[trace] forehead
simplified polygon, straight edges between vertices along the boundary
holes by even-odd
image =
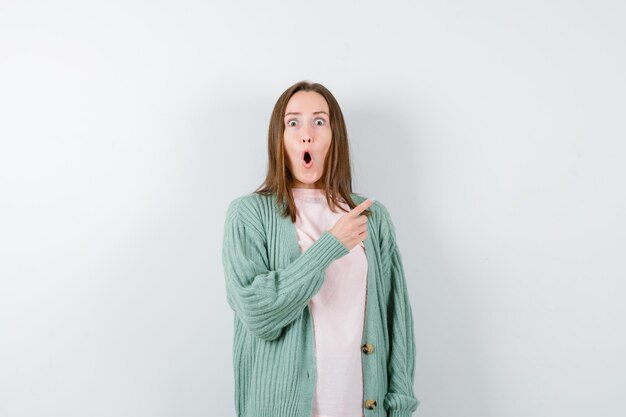
[[[290,99],[286,108],[286,113],[289,112],[311,113],[322,110],[328,112],[329,112],[329,107],[324,97],[320,94],[314,91],[297,91]]]

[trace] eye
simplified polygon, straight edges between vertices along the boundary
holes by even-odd
[[[323,118],[320,118],[316,119],[316,124],[319,126],[321,126],[325,124],[325,120]],[[317,124],[318,120],[319,121],[323,122],[321,124]]]
[[[290,123],[295,122],[297,121],[295,119],[292,119],[287,122],[287,126],[293,126],[295,125]]]

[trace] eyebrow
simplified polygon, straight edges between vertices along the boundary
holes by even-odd
[[[284,117],[286,117],[290,115],[299,115],[302,113],[298,112],[288,112],[290,113],[286,113]],[[315,114],[319,114],[323,113],[327,115],[328,117],[328,113],[324,111],[318,111],[313,113],[315,116]]]

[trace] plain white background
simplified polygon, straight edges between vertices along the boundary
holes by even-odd
[[[623,396],[626,381],[625,216],[626,7],[622,1],[549,1],[281,2],[121,1],[84,2],[4,1],[0,5],[0,417],[165,416],[234,416],[232,360],[232,312],[227,305],[221,261],[221,243],[225,208],[232,199],[256,188],[265,176],[267,130],[271,109],[281,92],[302,78],[322,83],[334,93],[345,113],[351,144],[355,192],[376,196],[389,208],[396,227],[414,312],[418,356],[415,391],[421,403],[415,415],[427,417],[625,416]]]

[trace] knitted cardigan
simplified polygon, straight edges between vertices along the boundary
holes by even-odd
[[[304,252],[300,251],[296,229],[289,216],[282,217],[275,196],[252,193],[233,199],[227,209],[223,238],[222,258],[226,287],[227,301],[234,314],[234,336],[232,349],[234,374],[235,408],[238,417],[311,417],[316,378],[313,322],[308,303],[324,284],[327,265],[349,253],[348,249],[327,230]],[[410,417],[420,403],[413,391],[415,368],[415,345],[413,319],[400,252],[396,242],[394,225],[385,206],[377,200],[369,207],[373,214],[367,221],[368,236],[364,241],[368,266],[364,328],[360,349],[362,353],[363,387],[363,411],[365,417]],[[366,199],[360,195],[350,194],[357,205]]]

